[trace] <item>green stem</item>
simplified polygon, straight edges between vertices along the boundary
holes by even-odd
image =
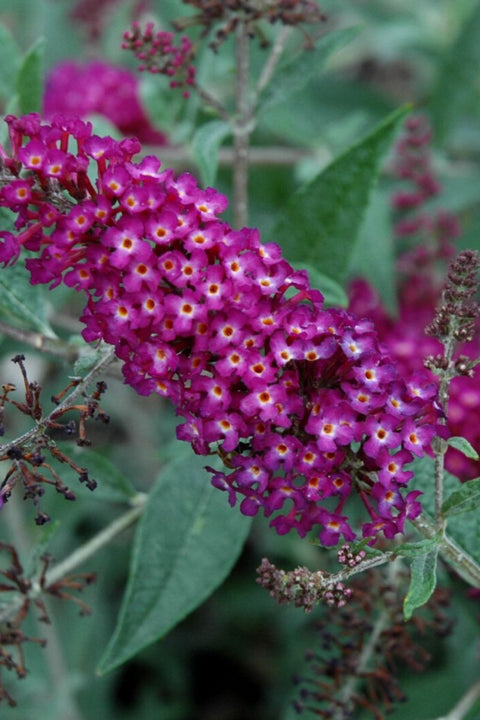
[[[446,522],[442,514],[442,510],[444,494],[444,466],[447,444],[443,438],[436,437],[432,444],[434,455],[434,469],[435,491],[434,495],[435,521],[436,531],[440,531],[444,530]]]
[[[391,561],[395,560],[395,551],[387,551],[377,555],[375,555],[362,561],[353,567],[342,570],[337,573],[329,575],[323,579],[322,586],[326,589],[330,587],[334,587],[337,583],[343,583],[349,580],[352,576],[379,566]]]
[[[467,714],[474,706],[477,701],[480,697],[480,680],[478,680],[470,687],[457,704],[448,714],[436,720],[463,720]]]
[[[249,145],[250,135],[253,129],[250,104],[248,97],[249,73],[250,58],[249,53],[249,45],[250,41],[246,24],[241,20],[236,27],[236,82],[235,95],[236,115],[233,128],[234,138],[233,185],[233,199],[234,227],[240,229],[248,223],[248,179],[249,157]]]
[[[391,622],[391,613],[386,605],[380,612],[372,628],[368,641],[363,648],[355,665],[355,671],[346,682],[339,695],[338,700],[341,704],[332,718],[332,720],[343,720],[344,716],[344,708],[354,696],[357,687],[361,679],[361,675],[367,671],[381,635]],[[399,561],[395,560],[392,564],[389,570],[388,575],[389,581],[395,584],[398,575]]]
[[[448,535],[444,534],[439,543],[439,551],[442,557],[460,574],[463,579],[475,588],[480,588],[480,565],[460,546],[453,540]],[[433,538],[438,532],[436,526],[423,516],[421,516],[411,523],[427,538]]]
[[[228,112],[218,100],[206,90],[197,84],[195,84],[195,89],[198,95],[205,105],[210,107],[214,109],[220,118],[227,122],[231,122],[232,118]],[[164,158],[163,151],[162,152],[162,159]]]
[[[249,165],[257,165],[270,167],[292,165],[307,158],[318,159],[319,167],[325,165],[330,156],[326,148],[314,151],[303,148],[280,146],[249,147]],[[195,163],[195,159],[191,148],[187,146],[162,148],[162,163],[166,165],[182,165]],[[219,165],[226,167],[232,167],[234,162],[234,149],[229,147],[222,147],[219,151]]]
[[[285,26],[277,37],[267,60],[263,68],[256,86],[254,98],[252,105],[256,107],[262,91],[268,85],[272,78],[276,67],[282,55],[287,40],[291,32],[291,27]]]
[[[447,447],[446,441],[437,436],[432,443],[434,454],[434,471],[435,491],[434,495],[435,509],[435,525],[437,531],[442,531],[446,524],[442,512],[444,489],[444,475],[445,471],[444,464]],[[452,372],[453,356],[456,343],[453,332],[443,341],[444,350],[443,353],[446,364],[446,368],[440,376],[440,380],[438,394],[438,400],[446,418],[448,413],[449,393],[450,383],[453,377]],[[446,424],[446,420],[442,419],[443,424]]]
[[[41,352],[61,357],[70,363],[74,363],[78,359],[80,352],[79,346],[70,344],[58,338],[49,337],[41,333],[15,327],[0,321],[0,333],[30,346]]]
[[[134,507],[115,520],[96,535],[88,542],[74,551],[71,555],[48,571],[45,576],[45,587],[57,582],[68,574],[74,569],[82,564],[104,546],[110,543],[112,539],[139,519],[143,513],[147,497],[149,497],[145,494],[137,494],[134,500]]]

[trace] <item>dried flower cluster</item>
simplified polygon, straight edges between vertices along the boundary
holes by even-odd
[[[0,605],[0,668],[15,672],[20,679],[27,675],[23,649],[25,643],[34,642],[44,647],[46,643],[45,639],[29,637],[21,629],[33,605],[40,611],[39,621],[46,623],[50,622],[44,602],[33,590],[34,580],[42,592],[59,599],[72,601],[79,607],[82,615],[89,614],[90,610],[86,604],[71,592],[81,592],[85,587],[95,581],[95,573],[83,573],[70,576],[54,582],[48,582],[47,571],[51,560],[51,556],[43,556],[38,578],[26,577],[15,547],[2,542],[0,546],[0,550],[8,555],[10,563],[8,568],[0,571],[0,576],[5,579],[0,583],[0,592],[5,592],[12,596],[15,592],[21,599],[12,616],[8,611],[12,604],[5,609]],[[11,707],[16,705],[15,700],[0,682],[0,702],[5,699]]]
[[[0,487],[0,507],[8,500],[15,486],[19,484],[23,486],[24,498],[32,501],[37,511],[36,522],[40,526],[51,519],[40,507],[40,500],[44,494],[46,486],[51,486],[67,500],[75,500],[75,494],[62,480],[52,464],[46,460],[48,454],[53,461],[68,465],[78,476],[79,481],[92,491],[96,488],[96,481],[89,477],[87,470],[78,466],[76,462],[62,451],[52,437],[53,432],[60,431],[68,436],[78,435],[77,445],[89,445],[86,437],[85,424],[88,418],[95,418],[107,423],[109,419],[100,406],[100,400],[107,387],[103,382],[97,383],[96,389],[89,397],[85,396],[78,401],[66,404],[44,416],[40,400],[41,388],[39,384],[28,380],[23,356],[19,355],[12,359],[20,368],[24,380],[25,402],[20,402],[12,398],[11,393],[16,389],[14,384],[3,384],[0,399],[1,435],[5,429],[5,406],[12,406],[36,422],[34,430],[19,440],[3,446],[0,461],[9,463],[9,468]],[[60,422],[64,415],[73,412],[79,415],[79,428],[72,419],[65,424]],[[61,399],[71,387],[75,386],[80,381],[72,381],[59,396],[51,399],[58,405]]]
[[[23,246],[37,254],[26,261],[33,283],[65,284],[87,294],[88,300],[82,316],[85,340],[111,343],[122,362],[125,381],[141,394],[156,393],[171,400],[184,421],[176,433],[201,455],[220,454],[227,471],[213,471],[213,485],[227,492],[232,506],[240,496],[242,513],[254,515],[262,508],[280,534],[295,528],[302,536],[318,526],[321,543],[334,546],[343,535],[348,542],[356,536],[344,509],[352,494],[360,497],[367,511],[367,521],[362,524],[363,535],[374,539],[380,532],[389,537],[402,532],[407,518],[417,517],[421,510],[417,491],[403,492],[413,473],[404,466],[429,449],[433,435],[441,431],[433,384],[422,373],[403,379],[379,346],[372,324],[342,310],[324,310],[320,292],[311,288],[305,272],[292,270],[276,244],[261,245],[258,231],[246,228],[236,231],[218,218],[228,201],[213,188],[200,189],[191,174],[175,177],[171,170],[160,171],[160,161],[152,155],[135,164],[131,156],[141,148],[136,140],[116,141],[91,135],[91,125],[59,116],[47,124],[31,114],[23,118],[7,117],[12,151],[2,150],[0,203],[17,214],[16,232],[1,232],[0,260],[6,264],[17,260]],[[97,180],[89,179],[92,164]]]
[[[424,647],[426,637],[445,638],[451,630],[452,622],[446,611],[449,603],[449,593],[438,587],[427,604],[408,623],[404,622],[402,610],[402,583],[385,581],[378,571],[359,575],[353,584],[353,600],[344,608],[330,607],[324,608],[322,618],[316,626],[320,636],[315,648],[307,653],[307,661],[310,668],[309,674],[296,679],[301,688],[299,700],[294,705],[298,713],[309,710],[317,717],[333,720],[345,720],[356,717],[356,712],[366,712],[376,720],[385,720],[396,704],[406,699],[399,683],[399,673],[406,667],[417,673],[422,672],[428,667],[431,657]]]
[[[183,29],[190,25],[197,24],[204,27],[204,35],[208,34],[217,25],[211,46],[215,51],[230,34],[234,32],[239,22],[246,24],[249,33],[253,35],[258,31],[257,22],[264,21],[297,27],[306,24],[316,24],[326,20],[326,16],[314,0],[184,0],[184,4],[194,6],[199,12],[192,16],[178,20],[173,23],[178,30]],[[263,45],[268,44],[263,34],[259,33]],[[307,44],[311,42],[310,38],[306,35]]]
[[[48,118],[60,113],[84,118],[93,114],[104,116],[125,136],[135,135],[142,143],[156,145],[165,145],[167,141],[166,135],[153,127],[140,102],[139,82],[135,73],[122,66],[118,66],[102,61],[95,61],[85,64],[73,61],[65,61],[54,67],[47,76],[44,97],[44,115]]]

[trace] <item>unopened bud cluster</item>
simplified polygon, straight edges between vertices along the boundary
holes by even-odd
[[[478,275],[480,264],[478,252],[470,250],[466,250],[461,252],[449,268],[447,281],[443,293],[442,302],[431,325],[426,330],[427,334],[437,337],[444,342],[452,339],[459,343],[466,343],[472,341],[475,335],[476,327],[476,321],[480,314],[480,310],[477,298],[479,280]]]
[[[195,68],[193,64],[194,52],[193,45],[187,36],[182,36],[178,45],[174,43],[175,37],[173,33],[164,31],[155,32],[153,23],[148,23],[143,31],[138,22],[133,22],[130,30],[124,33],[122,47],[133,52],[135,56],[141,63],[138,68],[141,71],[147,71],[154,74],[163,74],[170,78],[170,88],[182,88],[185,97],[189,96],[189,87],[195,86]]]
[[[301,607],[307,612],[311,612],[318,603],[324,601],[328,606],[343,607],[352,594],[352,590],[344,585],[342,581],[332,581],[328,574],[319,571],[314,572],[305,567],[300,567],[288,572],[280,569],[264,557],[257,571],[258,575],[257,582],[269,592],[270,596],[276,600],[280,605],[293,603],[297,607]]]
[[[356,552],[352,551],[349,545],[345,544],[337,551],[337,556],[339,563],[343,565],[347,568],[353,568],[360,564],[366,557],[366,553],[363,549]]]

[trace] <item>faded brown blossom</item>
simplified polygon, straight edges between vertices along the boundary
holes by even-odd
[[[20,597],[20,603],[12,605],[13,611],[9,613],[9,605],[0,603],[0,666],[15,673],[20,680],[28,674],[25,660],[24,645],[28,643],[34,643],[44,647],[46,642],[43,638],[27,636],[21,628],[33,606],[40,613],[36,620],[45,623],[51,623],[43,600],[34,589],[34,580],[41,592],[59,599],[72,601],[79,606],[81,615],[89,614],[90,610],[84,602],[71,593],[74,591],[80,592],[95,580],[95,573],[84,573],[68,576],[52,583],[48,583],[47,572],[51,559],[47,554],[41,558],[40,570],[36,577],[26,577],[17,552],[13,546],[0,541],[0,551],[8,556],[10,565],[5,569],[0,569],[0,593],[8,593],[9,598]],[[0,702],[4,699],[12,708],[17,703],[0,681]]]
[[[415,673],[424,672],[432,658],[424,646],[428,638],[444,638],[452,629],[452,621],[447,612],[449,593],[439,587],[425,606],[415,614],[409,623],[405,623],[403,613],[404,577],[394,584],[386,580],[383,573],[369,571],[359,576],[352,583],[354,594],[352,601],[344,608],[328,607],[323,609],[321,619],[315,625],[319,639],[307,654],[308,672],[296,678],[300,689],[299,698],[294,705],[296,712],[311,711],[316,717],[333,720],[353,720],[361,710],[375,720],[385,720],[396,704],[406,699],[399,682],[399,672],[407,667]]]
[[[326,15],[321,11],[316,2],[309,0],[228,0],[224,2],[220,0],[184,0],[184,4],[194,6],[199,12],[192,16],[175,21],[173,25],[178,30],[183,30],[190,25],[200,25],[204,27],[203,35],[207,35],[217,25],[211,46],[215,51],[227,37],[234,32],[239,23],[245,23],[249,32],[252,36],[259,35],[262,45],[268,45],[268,41],[259,30],[257,23],[263,21],[297,27],[307,24],[316,24],[326,20]],[[307,45],[311,45],[311,38],[305,33]]]
[[[67,500],[75,500],[75,494],[63,481],[55,468],[55,462],[66,465],[76,473],[80,482],[85,484],[89,490],[94,490],[97,482],[89,477],[87,469],[81,467],[70,457],[58,447],[58,443],[53,438],[53,434],[60,432],[68,437],[76,436],[77,445],[90,445],[86,435],[86,421],[95,418],[107,424],[109,418],[100,405],[100,400],[106,389],[105,382],[98,382],[94,391],[90,395],[84,394],[70,403],[60,405],[60,402],[72,388],[79,384],[80,380],[72,380],[61,393],[52,399],[55,405],[59,405],[58,409],[45,415],[40,401],[42,388],[37,382],[30,382],[28,378],[23,354],[13,357],[13,362],[20,368],[24,387],[24,401],[15,400],[11,395],[17,389],[14,384],[8,383],[1,386],[0,405],[0,418],[3,435],[5,411],[10,406],[35,421],[34,429],[16,441],[4,444],[0,452],[0,462],[5,462],[9,465],[0,487],[0,507],[8,500],[15,486],[19,484],[23,486],[24,499],[32,501],[37,511],[36,524],[41,525],[50,520],[49,516],[40,508],[40,500],[44,494],[46,486],[52,486]],[[72,419],[62,423],[65,414],[74,412],[78,418],[78,427]]]

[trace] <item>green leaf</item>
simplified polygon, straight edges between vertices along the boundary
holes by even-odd
[[[433,538],[428,538],[417,541],[414,541],[400,544],[394,548],[395,555],[406,557],[411,557],[413,558],[424,555],[437,547],[441,539],[440,535]]]
[[[437,67],[438,78],[430,104],[430,110],[435,130],[435,138],[438,143],[443,144],[448,133],[463,114],[470,111],[475,112],[479,102],[478,81],[478,67],[480,63],[480,44],[478,40],[480,33],[480,2],[477,2],[470,16],[466,19],[456,40],[445,57],[443,63]]]
[[[15,92],[15,82],[18,68],[20,64],[21,56],[19,48],[8,29],[4,25],[0,23],[0,95],[4,100],[8,100]]]
[[[389,195],[389,189],[377,187],[374,191],[355,245],[353,249],[348,272],[350,277],[363,277],[377,290],[384,305],[390,313],[395,314],[397,309],[396,277],[394,240],[392,231]]]
[[[452,493],[443,504],[442,509],[442,513],[447,516],[457,515],[466,512],[474,510],[480,507],[480,477],[466,482],[462,485],[460,489]]]
[[[167,133],[169,136],[176,135],[177,127],[185,102],[181,93],[172,93],[167,84],[163,85],[159,80],[158,75],[152,75],[148,73],[142,73],[139,78],[140,84],[140,97],[141,103],[152,125],[156,128]]]
[[[447,440],[448,445],[460,451],[467,457],[475,460],[479,460],[479,455],[467,439],[463,437],[453,436]]]
[[[292,60],[280,67],[262,93],[256,112],[260,113],[278,103],[285,101],[292,93],[296,93],[304,87],[308,81],[317,75],[334,52],[351,42],[359,33],[360,27],[349,27],[328,33],[319,40],[314,49],[307,51],[303,50]]]
[[[312,269],[309,272],[310,277],[313,287],[320,289],[324,297],[325,306],[330,307],[334,306],[339,307],[348,307],[348,298],[343,287],[334,280],[323,274]]]
[[[301,264],[306,263],[340,283],[344,281],[358,234],[378,175],[382,158],[392,140],[397,127],[406,114],[408,109],[403,108],[390,115],[368,135],[336,159],[312,181],[295,193],[278,219],[269,239],[281,244],[289,261]]]
[[[231,127],[229,123],[218,120],[214,120],[201,126],[195,133],[193,140],[193,153],[200,172],[202,183],[206,186],[211,186],[215,182],[218,166],[218,159],[219,149],[223,141],[231,132]]]
[[[13,90],[9,98],[3,111],[3,118],[10,114],[19,116],[18,96],[15,92],[15,90]],[[9,140],[9,126],[3,120],[0,123],[0,143],[5,146]],[[2,223],[2,230],[6,229]],[[0,208],[5,212],[7,210],[4,208]],[[3,216],[1,219],[3,220]]]
[[[405,598],[403,608],[405,620],[409,620],[412,616],[415,609],[425,604],[431,596],[436,586],[437,576],[436,572],[438,549],[437,547],[431,551],[414,558],[411,565],[411,576],[409,589]]]
[[[113,669],[164,635],[189,613],[201,604],[220,584],[229,573],[242,548],[250,527],[250,520],[242,515],[237,508],[230,508],[225,495],[213,487],[204,468],[205,458],[193,457],[188,447],[180,451],[176,462],[166,468],[151,492],[135,538],[128,583],[115,631],[100,663],[99,672],[104,673]]]
[[[41,112],[42,107],[43,89],[43,60],[45,44],[44,39],[40,38],[27,52],[24,57],[17,76],[17,90],[19,101],[19,109],[22,114],[33,112]]]
[[[29,273],[22,264],[18,263],[16,265],[0,269],[0,314],[4,315],[9,323],[14,318],[30,329],[35,330],[54,339],[56,336],[47,319],[46,309],[48,304],[45,299],[48,291],[45,287],[31,285]],[[0,211],[0,222],[4,213]]]
[[[103,344],[97,345],[87,345],[84,339],[81,335],[74,335],[69,338],[69,344],[79,347],[79,355],[73,366],[73,376],[84,376],[90,372],[105,356],[106,352],[109,352]]]

